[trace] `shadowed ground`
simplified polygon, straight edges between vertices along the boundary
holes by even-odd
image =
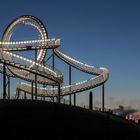
[[[83,137],[87,138],[89,137],[95,139],[103,137],[109,139],[109,138],[114,139],[116,138],[121,139],[133,139],[140,135],[140,126],[130,121],[125,120],[121,118],[106,113],[88,110],[83,108],[54,103],[50,102],[42,101],[20,100],[0,100],[0,129],[1,135],[9,136],[14,137],[30,137],[34,138],[39,137],[44,137],[42,136],[48,137],[69,138],[73,139],[75,137]]]

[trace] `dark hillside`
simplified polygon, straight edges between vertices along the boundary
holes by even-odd
[[[92,111],[78,107],[76,107],[60,104],[50,102],[42,101],[20,100],[0,100],[0,118],[1,122],[0,129],[1,134],[11,136],[17,137],[24,136],[31,136],[33,139],[37,136],[50,136],[48,135],[62,137],[66,135],[67,137],[78,136],[82,137],[83,136],[93,137],[94,139],[98,137],[99,138],[103,136],[105,138],[110,138],[114,137],[120,139],[124,138],[131,139],[135,137],[140,136],[140,129],[139,125],[135,124],[134,123],[112,115],[102,112]]]

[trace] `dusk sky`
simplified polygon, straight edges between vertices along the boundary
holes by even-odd
[[[95,66],[100,67],[106,67],[109,71],[110,75],[109,79],[105,85],[105,90],[106,106],[112,107],[116,107],[120,104],[122,105],[135,107],[140,109],[140,40],[140,0],[68,0],[11,0],[1,0],[0,7],[0,36],[1,38],[5,29],[10,22],[16,18],[22,15],[30,15],[37,16],[44,23],[48,30],[49,38],[61,38],[62,43],[60,47],[63,51],[84,63]],[[73,70],[73,82],[82,80],[91,77],[81,73]],[[100,102],[101,94],[101,87],[96,88],[98,89],[93,89],[95,105],[99,103]],[[88,94],[84,93],[82,95],[78,94],[78,102],[81,104],[87,102]],[[26,38],[35,36],[30,33],[25,34],[23,30],[22,36],[17,36],[17,39]],[[57,65],[58,69],[62,69],[63,64]],[[15,87],[12,88],[15,90]],[[81,78],[83,75],[83,79]]]

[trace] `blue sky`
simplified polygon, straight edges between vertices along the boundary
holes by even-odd
[[[22,15],[32,15],[36,16],[42,20],[46,26],[49,34],[50,38],[56,37],[62,39],[61,49],[68,54],[88,64],[93,65],[99,67],[106,67],[109,69],[110,75],[109,81],[106,84],[106,105],[115,107],[119,104],[140,108],[140,83],[139,81],[140,77],[139,73],[140,69],[139,59],[140,61],[140,7],[140,2],[137,0],[68,0],[70,1],[62,0],[22,0],[12,0],[1,0],[0,9],[0,37],[7,25],[14,19]],[[73,69],[73,81],[80,81],[83,75],[83,79],[89,77],[84,74],[78,72]],[[96,103],[100,102],[100,96],[101,88],[93,89],[94,94],[95,92]],[[88,98],[87,96],[78,94],[79,103],[87,102]],[[58,63],[57,65],[61,70],[63,64]],[[28,35],[21,34],[21,38],[22,38]],[[32,37],[32,33],[27,36]]]

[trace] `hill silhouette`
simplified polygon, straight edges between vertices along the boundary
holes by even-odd
[[[127,140],[135,137],[140,136],[140,126],[130,121],[125,120],[116,116],[106,113],[95,111],[90,110],[79,107],[77,107],[61,104],[51,102],[43,101],[21,100],[0,100],[0,118],[1,122],[0,127],[0,131],[2,135],[14,137],[30,137],[35,138],[38,136],[56,136],[60,138],[66,135],[68,138],[76,136],[81,137],[100,138],[102,137],[107,138],[112,138],[114,137],[120,139],[126,138]]]

